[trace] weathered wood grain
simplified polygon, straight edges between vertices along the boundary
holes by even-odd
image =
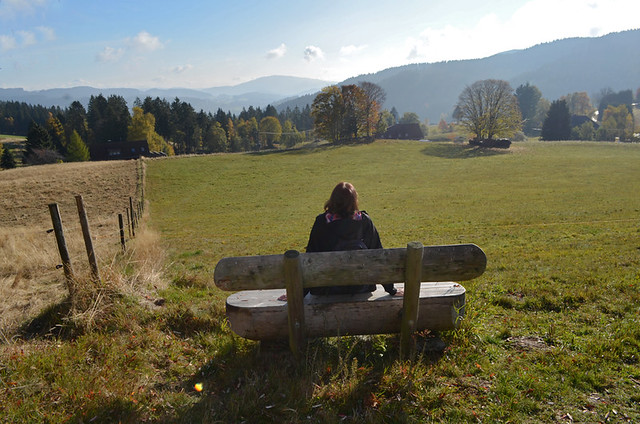
[[[417,321],[419,314],[419,299],[421,284],[421,266],[424,249],[422,243],[418,242],[410,242],[407,246],[406,262],[405,267],[405,276],[403,310],[401,328],[400,351],[402,357],[408,358],[410,352],[413,352],[413,340],[412,336],[416,330]]]
[[[400,333],[403,302],[403,296],[389,296],[380,286],[374,293],[347,295],[319,296],[307,295],[304,299],[304,308],[306,336],[310,338],[347,335],[382,334]],[[226,303],[226,309],[231,328],[237,335],[254,340],[286,340],[288,335],[287,302],[276,300],[286,291],[282,289],[273,290],[254,290],[237,292],[229,296]],[[420,293],[419,315],[416,325],[418,331],[428,329],[438,331],[455,329],[464,315],[465,295],[465,287],[453,282],[431,282],[421,284]],[[399,284],[397,289],[404,290],[403,284]]]
[[[335,252],[301,253],[302,277],[304,288],[337,285],[404,283],[406,248],[394,249],[378,249]],[[215,268],[214,281],[219,288],[230,291],[260,289],[276,289],[285,287],[283,261],[283,255],[267,255],[263,256],[231,257],[221,259]],[[424,246],[422,265],[422,281],[430,282],[445,281],[466,281],[480,276],[486,268],[486,257],[482,249],[473,244],[458,244],[460,245]]]
[[[302,273],[300,261],[300,253],[294,250],[288,250],[284,256],[284,271],[286,286],[286,291],[288,302],[288,324],[289,342],[290,348],[296,357],[300,357],[305,340],[304,330],[305,326],[303,299]]]

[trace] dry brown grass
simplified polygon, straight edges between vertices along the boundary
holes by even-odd
[[[74,163],[26,167],[0,172],[1,205],[0,210],[0,326],[5,332],[35,315],[47,306],[62,300],[67,296],[62,270],[56,268],[60,260],[53,233],[46,233],[52,226],[48,203],[58,203],[64,227],[66,239],[77,280],[76,284],[85,285],[82,291],[87,298],[80,314],[98,310],[101,302],[107,302],[106,287],[91,289],[86,253],[78,219],[75,195],[82,195],[89,221],[103,281],[108,281],[111,288],[145,284],[144,278],[154,279],[153,272],[144,274],[136,267],[136,275],[124,277],[116,259],[120,253],[117,213],[124,213],[129,204],[129,196],[136,196],[140,170],[136,161]],[[146,246],[154,235],[139,231],[139,240],[132,243],[125,259],[153,263],[156,268],[159,252],[153,252],[153,247]]]

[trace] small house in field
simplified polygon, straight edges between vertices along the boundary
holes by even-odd
[[[423,139],[424,135],[418,123],[413,123],[411,124],[396,124],[389,127],[382,137],[388,139],[399,139],[414,140],[418,140]]]
[[[143,156],[148,156],[150,155],[148,143],[146,140],[140,140],[139,141],[111,142],[94,143],[90,148],[90,152],[91,160],[96,161],[137,159]]]
[[[595,131],[596,130],[600,127],[600,124],[596,121],[587,116],[581,115],[571,115],[571,119],[570,124],[571,128],[578,127],[582,125],[586,122],[590,122],[594,127]]]

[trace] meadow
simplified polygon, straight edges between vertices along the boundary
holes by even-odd
[[[130,293],[121,294],[94,328],[71,328],[63,336],[49,335],[18,336],[4,341],[0,366],[0,414],[6,422],[431,422],[638,422],[640,380],[640,227],[640,146],[636,144],[515,142],[509,150],[481,150],[451,143],[427,143],[384,140],[365,145],[313,145],[298,150],[151,160],[146,162],[147,231],[157,232],[167,257],[165,276],[172,283],[158,291],[160,298],[152,307]],[[466,317],[458,331],[418,335],[426,341],[444,340],[445,350],[426,350],[414,361],[400,361],[395,335],[322,339],[310,341],[304,361],[296,364],[285,346],[268,347],[234,336],[224,317],[224,293],[212,286],[215,263],[224,256],[284,253],[287,249],[304,250],[311,225],[334,185],[341,180],[351,181],[359,191],[361,206],[373,218],[385,247],[401,247],[414,240],[427,244],[475,243],[484,249],[488,259],[487,272],[478,279],[463,283],[467,290]],[[66,325],[64,320],[43,314],[49,325]]]
[[[53,302],[62,301],[67,293],[61,272],[55,267],[61,262],[53,233],[46,231],[53,227],[47,204],[58,203],[73,264],[79,278],[83,278],[88,270],[85,248],[81,233],[75,198],[79,194],[83,196],[98,254],[104,265],[108,265],[119,249],[118,240],[117,213],[123,213],[128,206],[129,195],[135,198],[138,187],[138,165],[134,161],[90,162],[44,165],[4,170],[0,172],[0,266],[0,331],[9,331]]]

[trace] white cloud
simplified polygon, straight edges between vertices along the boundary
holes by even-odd
[[[104,50],[97,55],[97,60],[100,62],[116,62],[122,57],[124,53],[124,49],[120,48],[114,48],[107,46]]]
[[[129,45],[136,51],[149,52],[164,48],[164,45],[160,41],[158,37],[153,36],[149,33],[145,31],[141,31],[132,39],[127,40]]]
[[[160,41],[158,37],[153,36],[146,31],[142,31],[132,38],[127,38],[124,40],[123,47],[117,47],[106,46],[102,52],[98,53],[97,58],[98,62],[116,62],[118,61],[130,52],[142,53],[147,52],[151,52],[163,48],[164,46]]]
[[[361,45],[357,46],[353,45],[349,45],[347,46],[342,46],[340,49],[340,55],[343,56],[350,56],[358,53],[364,50],[369,46],[367,45]]]
[[[191,64],[187,64],[185,65],[180,65],[173,68],[172,69],[171,71],[174,73],[179,74],[186,72],[194,68],[193,67]]]
[[[318,47],[314,46],[307,46],[304,50],[304,57],[306,61],[311,62],[316,60],[317,59],[324,59],[324,54],[322,50]]]
[[[466,59],[483,57],[513,49],[522,49],[541,43],[569,37],[587,37],[600,36],[610,32],[640,27],[637,21],[635,13],[621,13],[621,11],[634,11],[638,9],[637,0],[531,0],[526,2],[510,16],[500,18],[496,13],[488,13],[480,17],[472,25],[460,26],[447,25],[427,28],[416,37],[408,37],[405,41],[404,52],[405,60],[433,62],[455,59]]]
[[[41,26],[37,27],[37,29],[42,35],[45,41],[52,41],[56,39],[56,35],[54,29],[49,27]]]
[[[49,0],[0,0],[0,17],[7,18],[12,18],[18,15],[23,14],[31,14],[35,12],[39,9],[45,6],[49,3]]]
[[[23,47],[36,44],[36,38],[34,33],[29,31],[17,31],[18,35],[21,37],[22,41],[22,43],[21,43]]]
[[[15,38],[11,36],[5,35],[0,35],[0,50],[5,51],[7,51],[13,49],[17,47],[17,43]]]
[[[286,46],[283,42],[280,46],[274,49],[268,51],[266,57],[269,59],[275,59],[280,58],[284,56],[287,50]]]

